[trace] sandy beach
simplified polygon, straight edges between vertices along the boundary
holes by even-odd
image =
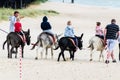
[[[87,48],[87,50],[78,50],[75,54],[75,59],[74,61],[68,60],[64,62],[61,56],[60,62],[57,62],[58,55],[60,51],[60,49],[54,51],[54,58],[52,59],[51,60],[50,49],[47,59],[45,59],[45,55],[43,55],[43,59],[41,59],[35,60],[36,53],[36,49],[32,50],[29,49],[33,46],[25,46],[24,54],[24,58],[22,60],[22,80],[119,80],[120,78],[119,74],[120,74],[119,69],[120,71],[120,63],[118,60],[118,44],[116,44],[115,51],[114,50],[116,61],[117,59],[117,63],[113,63],[111,62],[107,65],[102,61],[100,62],[98,61],[99,57],[99,53],[97,50],[93,55],[93,61],[91,62],[89,61],[90,57],[90,52]],[[99,7],[97,6],[88,6],[73,4],[48,2],[37,6],[32,6],[30,7],[31,9],[54,10],[60,13],[59,15],[53,16],[48,16],[50,22],[52,26],[54,32],[58,34],[63,33],[66,26],[66,22],[70,19],[75,30],[75,35],[79,36],[83,33],[84,33],[83,40],[83,46],[85,49],[88,45],[88,42],[91,37],[94,36],[95,32],[95,25],[98,20],[102,23],[102,28],[105,28],[106,25],[110,23],[111,19],[114,18],[117,20],[117,24],[120,25],[120,8]],[[20,80],[19,76],[19,55],[20,51],[19,49],[18,58],[16,59],[15,59],[13,54],[13,59],[8,59],[7,56],[7,48],[5,44],[5,50],[2,50],[2,46],[4,41],[5,41],[7,34],[1,31],[0,32],[0,80]],[[23,26],[23,29],[26,30],[29,28],[31,31],[31,41],[32,43],[36,41],[37,36],[42,32],[40,28],[40,24],[43,16],[38,16],[40,17],[32,18],[28,18],[26,17],[20,20]],[[4,21],[0,22],[0,28],[8,32],[9,30],[9,21]],[[65,58],[69,58],[69,54],[66,50],[65,54]],[[106,53],[104,50],[104,55],[106,60]]]

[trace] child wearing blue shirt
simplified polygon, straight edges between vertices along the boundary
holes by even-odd
[[[68,20],[67,24],[67,28],[66,26],[64,36],[67,37],[73,37],[74,38],[75,37],[73,27],[70,25],[72,25],[70,20],[69,22]]]
[[[68,21],[67,23],[67,27],[65,29],[64,36],[70,38],[74,40],[76,47],[78,44],[78,42],[76,37],[75,36],[73,27],[70,25],[72,25],[71,21]]]

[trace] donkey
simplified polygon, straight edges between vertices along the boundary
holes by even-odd
[[[32,51],[35,47],[36,45],[37,47],[36,51],[36,55],[35,59],[37,60],[39,55],[38,52],[38,50],[41,46],[42,49],[40,53],[41,53],[41,58],[42,60],[44,50],[46,50],[46,58],[47,60],[48,48],[51,48],[51,57],[53,60],[53,51],[54,47],[57,47],[58,46],[57,41],[54,42],[53,38],[50,33],[44,32],[43,32],[38,36],[37,41],[35,44],[31,44],[34,46],[31,48]],[[62,35],[56,35],[56,40],[58,40],[58,37]]]
[[[4,45],[7,43],[8,57],[8,58],[12,58],[12,53],[14,53],[15,53],[15,58],[17,58],[18,47],[22,46],[21,47],[22,51],[22,59],[24,56],[23,57],[24,50],[25,42],[23,42],[22,37],[21,39],[20,35],[15,32],[12,32],[7,35],[6,40],[3,44],[3,48],[4,50]],[[30,35],[30,31],[28,28],[28,31],[23,31],[23,32],[25,35],[27,45],[30,45],[30,37],[31,39]],[[13,51],[14,48],[17,50],[14,52]],[[11,50],[10,48],[11,45]]]
[[[94,51],[100,51],[99,60],[99,62],[102,56],[104,62],[104,58],[103,51],[105,49],[105,45],[104,41],[100,38],[96,36],[94,36],[89,40],[89,44],[88,49],[89,47],[91,51],[90,56],[90,61],[94,60],[92,59],[92,55]]]
[[[62,54],[62,56],[64,61],[66,61],[65,57],[64,56],[64,51],[67,50],[69,51],[70,55],[70,59],[74,60],[74,53],[76,52],[77,48],[77,47],[81,50],[83,46],[82,43],[83,43],[82,40],[83,34],[82,32],[81,37],[78,37],[76,36],[78,43],[78,45],[75,45],[71,38],[67,37],[63,37],[58,41],[58,45],[60,45],[56,48],[57,50],[60,46],[61,52],[59,54],[57,61],[59,61]]]

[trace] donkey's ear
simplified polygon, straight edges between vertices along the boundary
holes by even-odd
[[[28,34],[30,34],[30,29],[28,29]]]
[[[83,36],[83,32],[80,37],[81,40]]]

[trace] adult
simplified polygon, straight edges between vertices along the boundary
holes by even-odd
[[[120,32],[119,30],[119,35],[118,40],[119,46],[118,44],[119,48],[119,62],[120,60]]]
[[[9,32],[14,32],[14,25],[18,16],[19,16],[19,12],[17,11],[15,11],[13,16],[11,16],[9,20],[10,20],[10,25]]]
[[[120,26],[116,25],[116,21],[117,20],[113,19],[111,20],[111,24],[108,24],[105,29],[104,34],[105,34],[105,38],[104,38],[106,42],[107,40],[107,58],[105,62],[107,65],[109,62],[110,56],[112,58],[112,62],[115,63],[116,61],[115,57],[114,59],[114,55],[113,51],[116,41],[117,37],[118,39],[119,31],[119,27]]]

